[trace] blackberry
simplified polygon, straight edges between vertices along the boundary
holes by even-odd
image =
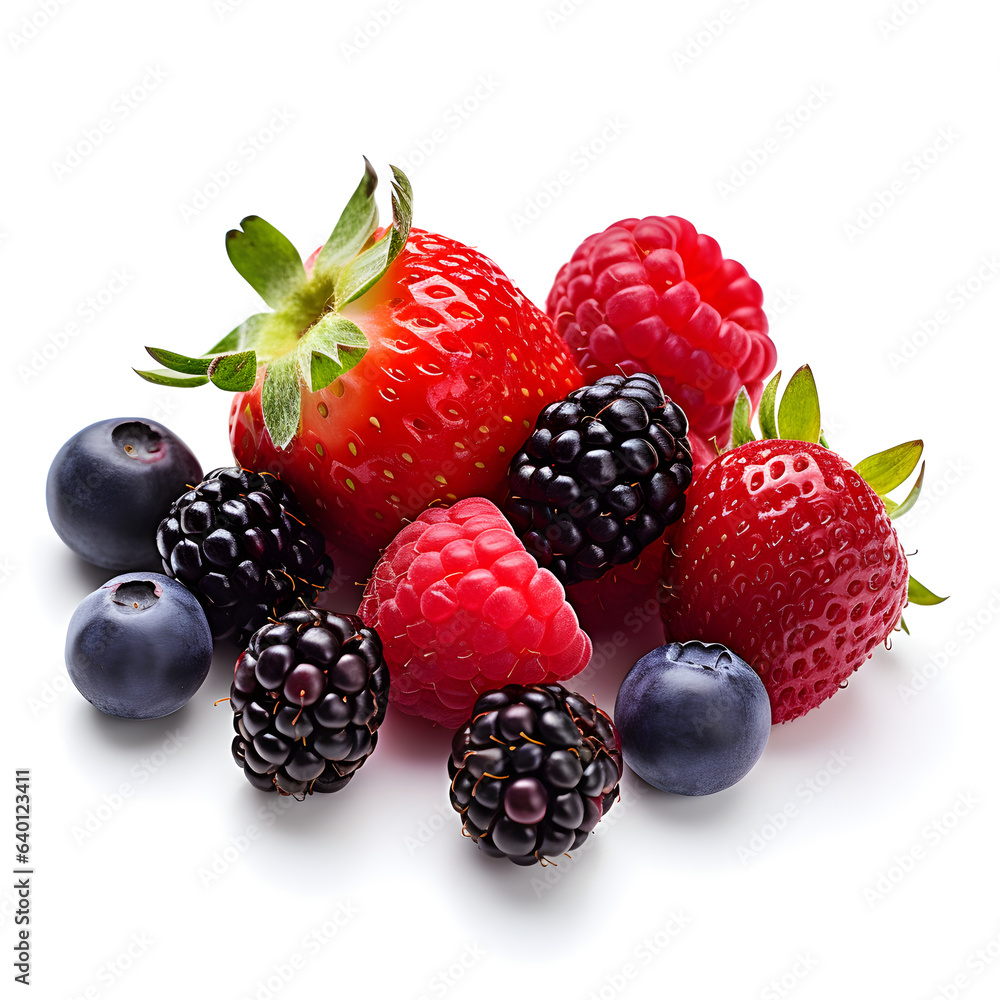
[[[356,616],[302,608],[289,613],[257,630],[236,663],[230,698],[237,735],[232,744],[233,756],[254,788],[300,797],[313,792],[336,792],[345,786],[376,747],[377,731],[384,718],[388,702],[389,676],[379,636]]]
[[[590,702],[556,684],[524,686],[512,685],[480,695],[470,721],[455,734],[448,769],[452,779],[450,797],[453,808],[463,816],[463,831],[490,857],[507,857],[516,864],[528,865],[579,847],[617,797],[623,766],[619,738],[610,717]]]
[[[269,619],[290,611],[301,599],[310,604],[332,578],[333,563],[325,553],[325,542],[321,533],[309,525],[291,489],[270,473],[261,474],[238,468],[218,468],[174,502],[157,531],[157,545],[166,574],[183,582],[197,597],[204,608],[214,638],[240,637],[244,642]]]
[[[592,385],[571,392],[564,400],[547,405],[540,413],[534,430],[508,469],[508,496],[503,509],[527,549],[565,585],[599,578],[613,566],[632,562],[684,512],[686,490],[692,479],[692,460],[684,412],[665,396],[655,375],[641,374],[604,376]]]

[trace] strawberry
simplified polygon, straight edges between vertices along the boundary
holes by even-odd
[[[688,508],[664,560],[665,599],[662,614],[667,640],[722,642],[755,668],[767,688],[774,723],[796,718],[828,699],[899,625],[905,603],[932,604],[941,600],[909,576],[907,560],[891,520],[910,509],[918,497],[924,468],[906,499],[899,505],[885,495],[906,481],[920,459],[923,442],[911,441],[867,458],[855,467],[827,447],[821,435],[819,405],[811,372],[806,366],[793,375],[775,418],[775,400],[780,371],[764,390],[759,422],[766,439],[755,440],[749,426],[750,400],[744,391],[737,400],[733,423],[733,448],[713,462],[688,492]]]
[[[549,321],[485,255],[454,240],[410,227],[412,191],[404,174],[394,167],[393,225],[379,230],[374,195],[377,179],[367,159],[366,172],[328,241],[304,265],[290,241],[265,221],[252,215],[226,237],[232,263],[274,311],[251,316],[206,354],[195,359],[156,348],[146,348],[166,369],[138,373],[159,384],[189,386],[210,382],[235,393],[230,416],[230,436],[235,458],[242,467],[275,473],[293,489],[312,521],[336,547],[350,549],[372,562],[403,524],[430,505],[476,495],[502,500],[507,465],[543,406],[582,384],[582,376]]]

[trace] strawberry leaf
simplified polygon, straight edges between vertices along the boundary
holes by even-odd
[[[248,216],[241,221],[242,230],[230,230],[226,236],[226,246],[229,257],[235,268],[272,308],[276,309],[306,282],[306,276],[300,256],[290,241],[269,223],[257,216]]]
[[[916,502],[920,494],[923,482],[925,469],[925,463],[922,463],[918,477],[914,485],[909,492],[906,498],[900,503],[896,504],[884,497],[889,517],[893,519],[900,517],[909,512]],[[888,506],[891,502],[893,507]]]
[[[313,274],[327,278],[332,284],[341,270],[352,262],[378,227],[378,211],[374,196],[378,181],[377,176],[370,162],[365,156],[365,173],[314,264]]]
[[[327,386],[335,379],[351,369],[364,357],[369,345],[364,333],[351,321],[335,313],[329,313],[320,319],[298,345],[298,362],[299,370],[314,392]]]
[[[256,382],[257,366],[256,352],[250,351],[222,356],[213,360],[207,372],[213,384],[227,391],[242,392],[251,390]]]
[[[908,582],[908,601],[912,604],[928,606],[940,604],[948,598],[937,596],[910,575]]]
[[[273,313],[259,313],[253,315],[231,331],[224,338],[211,348],[207,355],[217,355],[240,350],[247,347],[254,346],[258,341],[260,334]]]
[[[906,624],[905,619],[900,615],[900,626],[903,631],[908,635],[910,635],[910,631]]]
[[[731,440],[731,447],[736,448],[755,440],[755,437],[750,427],[751,409],[751,402],[745,387],[741,387],[739,394],[734,404],[732,421]]]
[[[201,375],[190,377],[181,377],[171,370],[165,368],[152,370],[144,370],[132,369],[142,378],[154,384],[173,387],[194,387],[207,384],[209,380],[207,375]]]
[[[924,443],[920,440],[913,440],[878,453],[862,460],[855,465],[855,469],[874,491],[881,496],[887,494],[900,485],[910,476],[920,459]]]
[[[194,358],[157,348],[145,347],[147,353],[166,368],[172,371],[190,375],[198,375],[207,374],[212,361],[211,357]]]
[[[816,386],[810,367],[805,364],[793,374],[785,390],[778,408],[777,429],[782,439],[818,443],[821,429],[820,407]]]
[[[781,376],[780,369],[767,384],[764,388],[759,407],[759,423],[762,437],[766,439],[774,439],[778,437],[777,425],[775,419],[775,410],[777,391]]]
[[[294,437],[298,429],[301,405],[301,388],[296,354],[292,353],[276,359],[268,363],[261,393],[261,403],[265,426],[275,447],[280,450],[285,449]]]
[[[392,166],[394,176],[393,187],[393,225],[375,244],[359,254],[339,275],[335,291],[335,299],[338,309],[358,298],[376,284],[405,245],[412,221],[412,190],[404,172]]]

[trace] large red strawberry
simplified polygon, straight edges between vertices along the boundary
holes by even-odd
[[[307,514],[332,543],[373,560],[404,523],[433,503],[479,495],[501,499],[507,466],[543,406],[582,384],[581,375],[551,323],[486,256],[452,239],[411,228],[411,189],[403,173],[394,167],[393,225],[379,230],[374,196],[376,177],[366,159],[366,172],[328,241],[305,266],[291,243],[261,218],[251,216],[227,236],[227,250],[234,265],[274,311],[253,315],[203,357],[191,358],[158,349],[147,349],[167,369],[139,374],[165,385],[200,385],[210,381],[236,393],[229,423],[235,459],[244,467],[273,472],[294,489]]]
[[[821,443],[819,408],[811,373],[804,367],[792,378],[775,419],[774,402],[779,374],[766,388],[759,418],[765,440],[754,440],[748,424],[750,405],[745,393],[738,401],[733,426],[734,449],[714,461],[689,491],[687,510],[665,558],[663,620],[668,641],[698,639],[725,644],[754,667],[768,690],[774,723],[795,719],[830,697],[899,625],[905,603],[936,603],[940,600],[908,576],[907,561],[890,518],[911,508],[918,495],[923,474],[901,505],[884,496],[907,480],[920,458],[923,444],[915,440],[868,458],[854,467]]]
[[[689,435],[696,458],[696,478],[703,460],[714,454],[711,443],[715,437],[720,448],[726,447],[733,404],[742,385],[755,405],[777,357],[763,310],[761,288],[738,262],[723,258],[717,242],[677,216],[624,219],[584,240],[559,272],[547,299],[547,312],[574,353],[587,381],[616,372],[649,371],[658,377],[666,394],[684,409],[690,425]]]

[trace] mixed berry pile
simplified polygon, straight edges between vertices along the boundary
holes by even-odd
[[[655,787],[687,796],[716,793],[742,779],[762,755],[771,725],[799,718],[832,696],[902,621],[903,607],[942,600],[912,578],[892,521],[915,504],[924,472],[904,499],[889,497],[918,469],[923,444],[909,441],[852,465],[827,445],[811,369],[796,370],[781,396],[760,286],[711,239],[677,216],[626,219],[587,239],[559,271],[543,313],[486,256],[447,237],[412,228],[412,191],[405,175],[394,167],[391,224],[378,226],[375,174],[367,160],[365,174],[328,241],[305,261],[279,231],[254,215],[226,236],[230,260],[269,306],[196,358],[148,346],[160,367],[138,373],[158,386],[214,385],[233,394],[229,433],[236,465],[203,474],[196,458],[178,437],[155,421],[129,417],[100,421],[68,440],[53,461],[46,488],[50,519],[61,538],[82,557],[121,574],[84,600],[70,622],[65,656],[75,686],[101,711],[127,718],[156,718],[177,710],[196,694],[221,639],[239,643],[230,694],[234,759],[254,789],[302,798],[343,789],[375,750],[388,705],[456,731],[446,769],[461,832],[487,855],[533,865],[578,848],[616,799],[625,762]],[[622,679],[613,717],[562,683],[586,670],[593,644],[577,610],[630,594],[643,604],[653,592],[660,599],[664,636]],[[346,551],[369,566],[360,610],[328,608],[334,566]]]

